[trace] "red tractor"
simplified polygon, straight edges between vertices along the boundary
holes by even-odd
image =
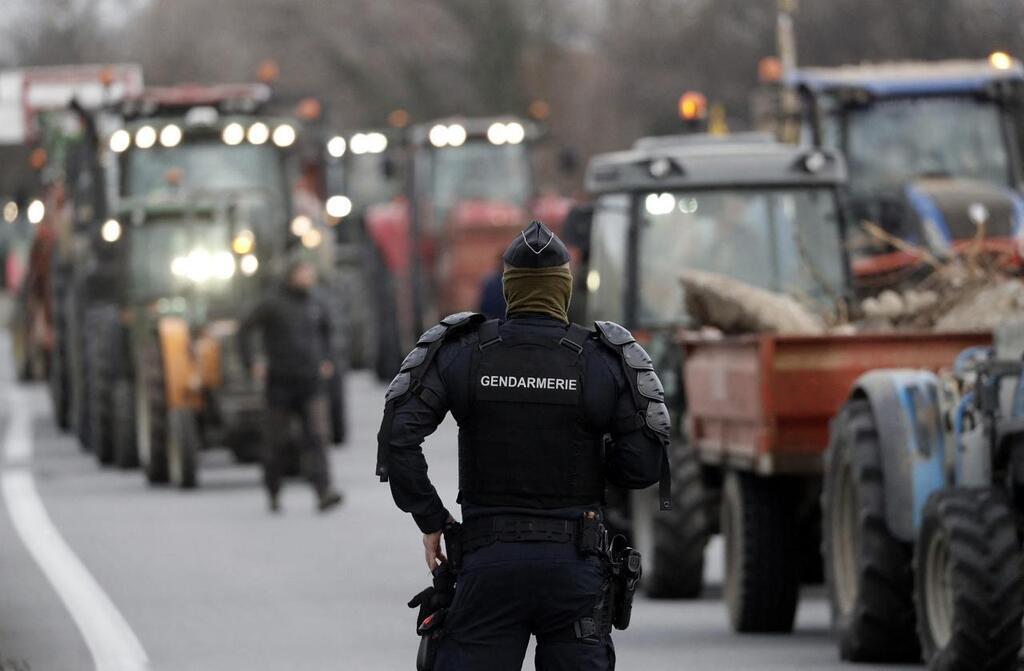
[[[376,256],[374,296],[379,332],[377,371],[381,379],[389,379],[399,367],[401,355],[428,324],[449,313],[478,309],[480,286],[487,276],[497,271],[501,251],[530,218],[539,219],[557,232],[569,210],[569,200],[555,195],[541,195],[535,183],[531,148],[542,133],[536,123],[511,117],[490,118],[450,118],[415,126],[409,130],[405,178],[405,197],[367,209],[366,225]]]

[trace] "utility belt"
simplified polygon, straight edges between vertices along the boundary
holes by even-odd
[[[462,525],[461,552],[462,556],[497,543],[529,542],[574,543],[581,556],[602,556],[607,548],[607,531],[597,512],[589,510],[576,520],[548,518],[524,515],[492,515],[468,520]],[[449,538],[446,533],[446,545]]]

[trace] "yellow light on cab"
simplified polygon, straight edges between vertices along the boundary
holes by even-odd
[[[232,242],[232,250],[239,255],[244,255],[248,254],[253,250],[254,244],[254,234],[248,230],[243,230],[238,233]]]
[[[4,206],[3,213],[4,220],[8,223],[13,223],[16,219],[18,215],[18,206],[16,202],[12,200],[7,202]]]
[[[685,121],[693,121],[701,119],[706,115],[706,110],[707,104],[705,96],[699,92],[687,91],[680,98],[678,104],[678,111],[681,118]]]
[[[301,241],[304,246],[311,249],[320,245],[322,241],[322,235],[319,230],[312,228],[301,236]]]

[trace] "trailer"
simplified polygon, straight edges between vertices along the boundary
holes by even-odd
[[[687,402],[686,437],[706,475],[705,483],[719,483],[715,498],[720,500],[718,529],[725,539],[724,596],[733,628],[740,632],[787,632],[793,627],[801,583],[821,574],[819,501],[822,483],[823,457],[829,441],[829,425],[849,396],[849,388],[863,373],[882,366],[936,371],[949,364],[962,349],[991,343],[988,333],[881,333],[877,334],[803,336],[765,334],[720,338],[682,337],[683,380]]]

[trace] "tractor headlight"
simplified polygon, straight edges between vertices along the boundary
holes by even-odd
[[[449,127],[442,124],[437,124],[431,128],[428,134],[428,138],[430,142],[434,147],[439,148],[447,146],[449,142]]]
[[[181,142],[183,135],[181,128],[174,124],[169,124],[161,129],[159,136],[160,143],[163,147],[170,148],[177,146]]]
[[[227,251],[221,251],[212,256],[211,270],[214,277],[223,280],[229,280],[235,273],[235,260],[233,255]]]
[[[291,222],[290,227],[292,234],[300,238],[313,228],[313,223],[309,216],[301,214],[294,217]]]
[[[151,126],[148,125],[140,127],[136,132],[135,137],[135,142],[136,146],[142,149],[147,149],[152,147],[157,141],[157,135],[156,130]]]
[[[34,225],[40,223],[43,219],[45,215],[45,204],[40,200],[36,199],[31,201],[27,208],[26,213],[29,222]]]
[[[273,143],[277,146],[283,148],[290,146],[296,141],[296,131],[290,124],[279,124],[274,130],[272,136]]]
[[[325,206],[326,211],[329,216],[338,219],[344,218],[350,214],[353,208],[351,200],[347,197],[343,195],[334,195],[327,199]]]
[[[115,219],[109,219],[101,226],[101,236],[104,241],[110,243],[116,242],[122,236],[122,228],[119,222]]]
[[[340,158],[344,156],[347,147],[345,139],[340,136],[335,136],[330,139],[327,144],[327,152],[334,158]]]
[[[509,141],[509,128],[505,123],[499,122],[495,122],[490,125],[487,131],[487,135],[488,141],[495,145],[502,145]]]
[[[118,129],[111,134],[109,142],[110,150],[116,153],[121,153],[127,150],[131,143],[131,135],[126,129]]]
[[[247,138],[250,143],[254,145],[262,145],[269,139],[270,133],[268,126],[261,122],[256,122],[251,125],[247,132]]]
[[[253,249],[255,241],[253,232],[248,230],[241,230],[235,237],[232,242],[232,250],[239,255],[245,255],[250,253]]]
[[[447,135],[448,145],[452,147],[459,147],[466,141],[467,133],[465,127],[460,124],[452,124],[447,127]]]
[[[242,142],[245,136],[245,130],[242,125],[236,122],[232,122],[225,126],[222,132],[222,139],[224,143],[230,146],[238,145]]]
[[[252,254],[247,254],[241,258],[239,262],[239,267],[243,275],[248,276],[255,274],[259,266],[258,258]]]
[[[505,125],[506,131],[506,137],[508,144],[520,144],[525,138],[526,132],[524,127],[521,123],[513,121]]]

